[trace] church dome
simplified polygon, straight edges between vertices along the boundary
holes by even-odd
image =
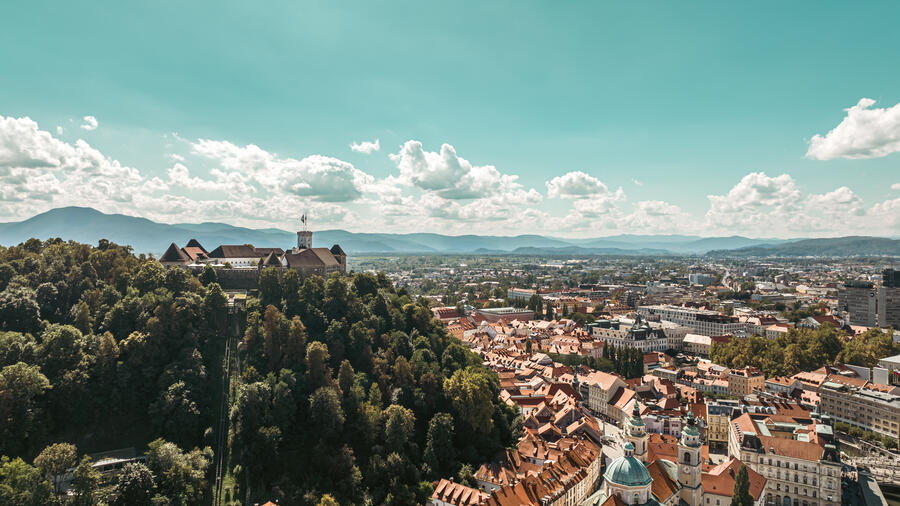
[[[643,463],[633,456],[634,446],[630,443],[626,443],[625,448],[625,456],[619,457],[612,461],[604,474],[604,478],[609,482],[617,485],[629,487],[644,486],[650,484],[652,480],[649,472]]]

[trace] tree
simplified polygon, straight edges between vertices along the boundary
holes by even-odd
[[[218,283],[213,281],[207,284],[207,289],[203,301],[203,309],[210,329],[221,334],[225,333],[227,322],[227,308],[228,298]]]
[[[261,307],[266,307],[271,305],[281,309],[282,301],[282,289],[278,269],[274,267],[266,267],[259,273],[258,283]]]
[[[426,437],[426,444],[424,454],[424,460],[429,466],[433,476],[444,476],[449,471],[449,467],[455,460],[454,434],[453,417],[448,413],[437,413],[430,420]]]
[[[43,472],[45,476],[50,476],[53,481],[54,486],[54,490],[58,495],[60,492],[60,484],[66,471],[70,468],[74,466],[77,460],[77,451],[74,445],[67,443],[58,443],[47,446],[34,460],[34,465]]]
[[[316,506],[341,506],[330,494],[324,494],[320,499]]]
[[[385,447],[390,452],[396,452],[400,454],[405,454],[407,444],[413,435],[415,426],[415,416],[411,410],[395,404],[391,404],[384,412],[385,422]]]
[[[3,455],[0,459],[0,504],[31,506],[41,506],[53,504],[53,492],[50,484],[42,475],[41,471],[25,462],[20,458],[11,459]]]
[[[39,398],[50,388],[50,382],[40,371],[38,365],[29,365],[21,362],[0,369],[0,420],[7,422],[0,425],[0,447],[11,453],[23,452],[31,442],[30,437],[33,431],[38,430],[40,426],[34,422],[41,419],[42,413],[38,403]]]
[[[735,479],[735,483],[733,493],[731,504],[733,506],[753,506],[754,502],[749,490],[750,485],[748,471],[745,465],[741,464]]]
[[[315,341],[307,346],[306,355],[306,360],[307,374],[310,383],[314,388],[323,386],[330,375],[327,366],[330,357],[328,347],[323,343],[319,341]]]
[[[203,268],[199,276],[199,280],[203,285],[207,285],[218,282],[218,278],[216,270],[210,264],[206,264]]]
[[[142,293],[150,292],[159,288],[163,287],[166,279],[165,269],[158,261],[150,260],[143,263],[134,280],[134,286]]]
[[[212,451],[208,446],[203,450],[196,449],[190,452],[184,452],[175,444],[161,439],[157,439],[148,444],[147,464],[152,473],[157,477],[159,483],[158,487],[159,493],[167,497],[173,504],[182,505],[199,504],[208,485],[206,481],[206,472],[212,459]]]
[[[95,497],[100,485],[100,472],[93,468],[91,458],[85,455],[74,470],[73,475],[72,488],[75,495],[75,503],[79,506],[88,506],[96,503]]]
[[[192,398],[192,394],[184,381],[177,381],[161,392],[158,398],[150,407],[148,411],[158,431],[167,437],[185,445],[195,441],[200,429],[200,411],[198,406]]]
[[[325,438],[338,434],[345,420],[338,393],[332,387],[323,387],[316,390],[309,399],[310,407],[310,420],[313,426],[317,427],[322,437]]]
[[[450,400],[459,417],[463,421],[476,432],[487,433],[491,430],[494,411],[494,401],[499,394],[499,386],[492,384],[489,371],[481,368],[471,366],[467,368],[455,371],[452,376],[444,381],[444,388],[445,394]]]
[[[7,287],[0,295],[0,330],[8,330],[26,333],[35,333],[40,327],[40,308],[36,300],[36,293],[29,288],[19,287]]]
[[[154,480],[154,475],[146,465],[139,463],[132,463],[126,465],[119,476],[115,490],[116,494],[115,498],[112,503],[117,506],[125,506],[139,504],[150,504],[156,490],[156,486]]]

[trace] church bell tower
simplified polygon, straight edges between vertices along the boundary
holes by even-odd
[[[680,492],[681,500],[692,506],[701,504],[703,495],[701,471],[702,459],[702,443],[699,430],[696,424],[694,413],[690,411],[678,445],[678,480],[682,487]]]
[[[635,400],[633,406],[632,416],[626,421],[625,428],[625,437],[626,441],[632,443],[634,447],[634,457],[646,465],[648,462],[648,436],[645,425],[640,415],[639,403]]]

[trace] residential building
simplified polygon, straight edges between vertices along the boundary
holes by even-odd
[[[747,322],[740,322],[737,318],[721,314],[715,311],[688,307],[665,305],[648,305],[637,307],[638,313],[647,318],[656,318],[693,328],[695,334],[710,336],[718,336],[728,334],[736,335],[746,333],[749,329]]]
[[[742,369],[733,369],[728,372],[728,394],[734,396],[743,396],[758,392],[763,392],[765,389],[765,377],[762,372],[758,369],[749,366]]]
[[[534,312],[530,310],[522,309],[511,307],[504,307],[500,308],[487,308],[475,310],[473,316],[476,322],[486,321],[491,322],[497,322],[501,321],[508,322],[516,321],[525,322],[532,320],[534,317]]]
[[[631,347],[640,349],[644,353],[652,351],[662,351],[670,349],[669,339],[662,328],[653,328],[650,323],[645,321],[638,315],[632,325],[626,329],[604,328],[598,325],[589,325],[591,334],[595,339],[603,342],[607,345],[618,347]]]
[[[825,381],[819,391],[822,410],[836,420],[900,440],[900,388],[877,385],[867,382],[861,386],[855,386],[833,381]]]
[[[735,414],[740,412],[739,401],[723,399],[712,402],[707,402],[706,406],[707,414],[707,420],[706,435],[708,445],[713,448],[726,448],[728,443],[728,432],[731,419]]]
[[[729,456],[736,458],[768,480],[765,495],[765,504],[794,505],[839,506],[842,498],[841,485],[842,467],[840,455],[829,417],[813,414],[810,423],[781,416],[775,421],[770,413],[753,413],[747,412],[732,420],[729,429]]]

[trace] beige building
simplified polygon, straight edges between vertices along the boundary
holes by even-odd
[[[755,368],[749,367],[742,369],[733,369],[728,372],[728,394],[732,396],[742,396],[764,391],[765,387],[765,377],[761,371]]]
[[[755,418],[748,412],[732,420],[729,429],[729,455],[738,458],[745,464],[768,480],[765,493],[765,503],[776,505],[837,506],[841,504],[841,462],[829,417],[813,414],[812,424],[782,422],[773,422],[768,415],[761,415]]]
[[[819,391],[821,402],[821,409],[836,420],[900,440],[900,392],[900,388],[881,385],[873,385],[868,383],[862,387],[856,387],[831,381],[825,381]]]

